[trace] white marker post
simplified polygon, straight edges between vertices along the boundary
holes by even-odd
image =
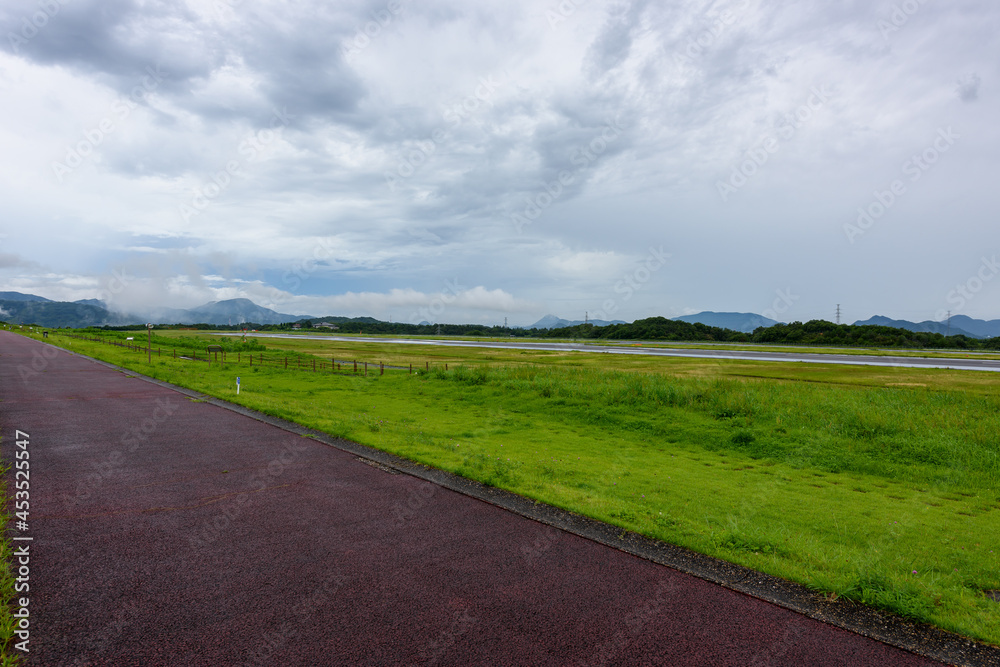
[[[237,395],[239,395],[240,391],[240,378],[239,375],[236,379],[237,389]]]

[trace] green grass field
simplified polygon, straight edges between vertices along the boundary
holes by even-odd
[[[387,370],[385,375],[300,371],[246,365],[220,366],[159,356],[148,366],[145,354],[52,334],[48,341],[144,373],[639,532],[806,585],[826,595],[853,599],[993,644],[1000,644],[1000,607],[985,592],[1000,589],[1000,406],[995,373],[618,356],[602,354],[473,349],[267,338],[265,355],[379,362],[422,370],[417,374]],[[188,345],[202,350],[209,340],[166,331],[152,345]],[[241,395],[236,397],[235,375],[242,376]]]
[[[1000,353],[988,351],[953,349],[932,349],[853,347],[832,347],[754,343],[671,342],[653,341],[622,341],[610,339],[585,339],[516,337],[438,336],[365,334],[342,333],[323,330],[307,330],[280,331],[283,336],[307,337],[320,336],[331,338],[432,340],[436,338],[446,338],[450,340],[531,343],[572,343],[593,346],[662,348],[667,349],[696,349],[796,353],[805,351],[818,354],[848,354],[856,356],[882,356],[903,357],[1000,359]],[[191,337],[192,330],[177,330],[158,330],[158,335],[171,338]],[[203,331],[196,335],[211,336],[211,332]],[[269,338],[260,338],[266,342]]]

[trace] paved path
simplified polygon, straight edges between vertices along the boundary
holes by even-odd
[[[1000,360],[976,358],[976,353],[953,351],[954,357],[926,357],[884,356],[798,352],[782,352],[714,349],[710,347],[689,349],[648,347],[636,344],[632,346],[581,343],[481,341],[449,339],[431,339],[352,337],[322,335],[247,333],[251,337],[326,340],[345,342],[370,342],[387,344],[434,345],[438,346],[555,351],[573,351],[629,355],[701,358],[721,360],[734,360],[818,363],[825,364],[966,370],[1000,372]],[[220,335],[241,336],[245,334],[235,333]]]
[[[940,664],[531,520],[405,474],[390,474],[345,452],[127,374],[7,332],[0,332],[0,431],[5,459],[10,463],[17,429],[28,435],[31,510],[28,531],[11,531],[30,552],[30,659],[36,665],[479,665],[935,665]]]

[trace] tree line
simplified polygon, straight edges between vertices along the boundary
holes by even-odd
[[[929,348],[983,350],[1000,350],[1000,338],[977,339],[962,335],[946,336],[940,333],[918,332],[886,326],[836,324],[822,319],[761,327],[750,333],[660,317],[651,317],[630,323],[601,326],[586,324],[550,329],[529,329],[471,324],[414,324],[378,321],[372,318],[323,318],[278,324],[245,323],[238,325],[198,324],[190,325],[157,325],[162,329],[183,329],[237,331],[250,330],[278,332],[312,328],[319,322],[334,322],[338,328],[334,331],[322,328],[316,331],[334,333],[395,335],[562,338],[610,340],[639,340],[675,342],[759,343],[763,344],[856,347]],[[134,326],[104,326],[103,330],[134,330]]]

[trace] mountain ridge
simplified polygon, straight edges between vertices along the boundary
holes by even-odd
[[[547,314],[535,323],[523,328],[528,329],[545,329],[562,328],[576,326],[587,323],[597,326],[607,326],[611,324],[625,324],[626,322],[619,320],[610,321],[589,319],[590,320],[574,320],[572,321],[563,319],[551,314]]]
[[[210,302],[191,309],[173,309],[169,308],[153,309],[146,313],[123,313],[110,310],[95,299],[80,300],[75,302],[53,301],[32,295],[6,292],[1,294],[18,294],[18,299],[0,299],[0,317],[14,324],[32,324],[52,328],[68,327],[81,328],[92,326],[125,326],[133,324],[140,325],[150,322],[157,324],[195,324],[228,325],[246,322],[257,324],[280,324],[302,320],[311,317],[280,313],[258,305],[248,299],[242,298]]]
[[[339,323],[353,322],[380,323],[376,318],[360,317],[295,315],[271,310],[243,297],[209,302],[190,309],[156,308],[144,313],[124,313],[110,310],[105,303],[96,299],[82,299],[74,302],[54,301],[41,296],[13,291],[0,292],[0,318],[14,324],[35,324],[49,328],[70,327],[142,325],[150,321],[156,324],[180,324],[237,325],[245,322],[262,325],[272,325],[303,321]],[[1000,337],[1000,319],[984,320],[962,315],[952,316],[950,323],[929,320],[915,322],[876,315],[864,320],[854,321],[853,326],[887,326],[919,333],[938,333],[944,335],[963,335],[969,338],[982,339]],[[758,328],[775,326],[779,322],[755,313],[703,311],[697,314],[678,316],[671,319],[688,323],[696,323],[743,333],[751,333]],[[540,330],[572,327],[584,324],[583,320],[567,320],[548,314],[524,330]],[[599,327],[628,323],[622,320],[586,320],[590,324]]]
[[[760,327],[769,327],[779,323],[778,321],[753,313],[727,312],[703,311],[699,313],[671,318],[671,319],[691,323],[696,323],[748,333],[752,333],[756,329]]]
[[[11,301],[24,301],[51,302],[52,300],[35,295],[12,291],[6,291],[4,292],[0,292],[0,300]]]
[[[1000,321],[974,320],[965,316],[965,319],[975,327],[983,331],[988,330],[989,322],[996,322],[995,333],[985,335],[974,333],[964,328],[957,326],[955,321],[959,317],[953,317],[950,327],[947,323],[928,320],[917,323],[906,320],[899,320],[877,315],[866,320],[853,322],[854,326],[885,326],[909,330],[915,332],[938,333],[945,335],[964,335],[968,337],[977,339],[994,337],[1000,335]],[[983,328],[980,323],[988,326]]]

